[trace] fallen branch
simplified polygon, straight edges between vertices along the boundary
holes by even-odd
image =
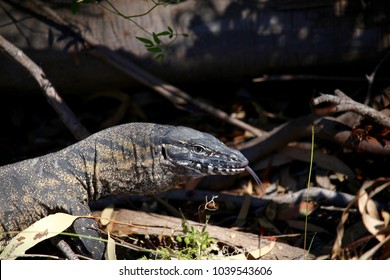
[[[219,243],[225,244],[238,250],[248,253],[255,250],[259,250],[262,259],[292,259],[305,253],[302,249],[283,243],[276,241],[277,246],[273,246],[271,254],[267,254],[269,245],[275,241],[264,238],[256,234],[249,233],[209,224],[206,225],[187,220],[189,226],[199,230],[205,229],[211,237]],[[166,236],[170,237],[175,236],[182,236],[185,234],[182,230],[181,226],[184,221],[180,218],[171,217],[152,213],[148,213],[124,209],[119,209],[114,211],[112,218],[114,221],[110,233],[124,235],[124,234],[135,235],[160,236],[158,237]],[[101,212],[94,212],[93,216],[100,216]],[[309,257],[312,258],[311,254]]]
[[[240,146],[239,147],[241,151],[248,159],[251,162],[255,161],[264,157],[286,146],[290,143],[304,137],[310,136],[311,132],[311,127],[316,118],[311,115],[307,115],[292,120],[277,127],[263,136],[247,142]]]
[[[57,113],[63,122],[71,132],[76,139],[80,140],[85,138],[90,135],[83,125],[79,122],[74,114],[61,97],[47,78],[45,74],[41,68],[36,64],[18,48],[8,41],[2,36],[0,34],[0,49],[8,55],[26,69],[34,78],[37,82],[44,93],[49,103],[54,109]]]
[[[305,201],[307,196],[311,200],[313,200],[323,205],[339,207],[344,207],[348,206],[355,197],[354,195],[349,194],[341,192],[337,192],[317,187],[312,187],[309,189],[303,189],[299,191],[292,193],[270,198],[274,202],[281,204],[296,204],[302,201]]]
[[[358,142],[352,140],[351,135],[351,128],[338,120],[343,118],[340,115],[338,118],[326,117],[313,117],[313,115],[306,115],[288,122],[274,129],[265,136],[249,141],[239,147],[243,154],[247,157],[250,162],[256,161],[264,157],[280,150],[285,147],[290,143],[311,135],[311,128],[314,123],[315,137],[334,142],[345,148],[361,152],[384,155],[390,155],[390,146],[388,145],[383,146],[382,144],[376,141],[369,141],[365,140]]]
[[[312,200],[316,201],[326,206],[345,207],[353,200],[354,196],[346,193],[333,191],[317,187],[311,187],[309,190],[303,189],[294,193],[275,196],[276,195],[267,195],[261,198],[251,197],[250,206],[252,208],[259,212],[263,211],[266,206],[272,201],[279,204],[297,204],[302,201],[305,201],[307,196]],[[227,201],[231,204],[235,205],[239,208],[243,203],[246,197],[224,193],[214,192],[202,190],[189,191],[185,190],[174,190],[157,195],[167,200],[182,201],[188,201],[204,203],[206,198],[211,199],[213,196],[218,195],[216,202],[220,203]],[[111,196],[92,203],[91,204],[92,209],[103,209],[111,204],[122,206],[127,205],[132,202],[142,201],[143,202],[155,200],[152,196]]]
[[[328,107],[327,113],[334,113],[339,112],[352,111],[372,120],[377,123],[385,127],[390,128],[390,117],[389,117],[374,109],[353,100],[340,90],[335,90],[335,95],[323,94],[320,96],[313,99],[313,105],[318,105],[327,102],[335,104],[335,106]]]

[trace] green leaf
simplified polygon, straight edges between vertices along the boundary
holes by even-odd
[[[150,47],[154,46],[154,43],[150,40],[146,38],[140,37],[138,37],[136,36],[137,39],[143,43],[144,43],[146,47]]]
[[[168,30],[171,34],[173,33],[173,29],[169,26],[167,26]]]
[[[161,53],[162,51],[160,47],[149,47],[146,49],[150,52],[155,53]]]
[[[158,32],[157,36],[167,36],[172,34],[172,33],[168,31],[164,31],[159,33]]]
[[[182,36],[187,37],[189,36],[187,33],[183,33]]]
[[[159,54],[154,58],[159,61],[163,61],[164,59],[164,55],[165,54],[161,53]]]
[[[152,35],[155,43],[158,45],[161,43],[161,40],[159,39],[157,34],[153,32]]]

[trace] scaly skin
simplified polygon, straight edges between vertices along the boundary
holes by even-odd
[[[50,214],[61,212],[77,215],[90,215],[89,202],[105,196],[120,194],[141,194],[146,195],[165,191],[194,177],[216,174],[236,174],[242,172],[248,163],[245,157],[239,152],[228,147],[211,135],[188,128],[146,123],[130,123],[106,129],[95,134],[82,141],[57,152],[40,157],[0,167],[0,232],[22,231],[36,221]],[[95,259],[101,259],[106,246],[101,242],[81,237],[82,251]],[[73,225],[74,232],[98,238],[97,224],[93,219],[77,219]],[[9,234],[0,234],[0,251],[2,251],[13,235]]]

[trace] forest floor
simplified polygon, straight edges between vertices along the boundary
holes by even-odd
[[[280,259],[386,259],[390,258],[389,227],[389,198],[390,194],[388,127],[364,116],[365,111],[355,110],[353,100],[384,114],[390,101],[386,82],[377,83],[368,90],[367,82],[363,79],[357,82],[327,81],[299,78],[300,79],[254,82],[224,82],[189,85],[177,85],[194,99],[222,110],[230,115],[260,130],[257,136],[194,106],[177,108],[169,101],[147,88],[140,87],[63,97],[83,125],[92,132],[117,124],[129,122],[150,122],[188,126],[214,135],[230,146],[240,149],[250,160],[250,164],[262,181],[262,186],[257,185],[249,174],[232,177],[209,177],[154,197],[121,197],[102,200],[92,205],[96,215],[114,202],[113,223],[101,227],[110,230],[120,244],[117,256],[121,258],[209,258]],[[0,121],[4,132],[0,137],[0,160],[2,165],[56,151],[76,141],[43,96],[38,94],[22,95],[9,94],[4,96],[0,113]],[[312,103],[322,93],[340,98],[333,104],[330,97],[316,107]],[[336,104],[352,104],[352,109],[339,110]],[[341,93],[333,95],[335,89],[343,90],[351,99],[345,98]]]

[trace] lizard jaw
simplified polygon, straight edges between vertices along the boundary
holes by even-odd
[[[215,175],[234,175],[244,172],[247,167],[247,162],[246,164],[241,166],[237,165],[220,165],[218,166],[210,164],[202,164],[198,162],[184,161],[178,161],[175,163],[190,170],[195,172],[198,176]]]

